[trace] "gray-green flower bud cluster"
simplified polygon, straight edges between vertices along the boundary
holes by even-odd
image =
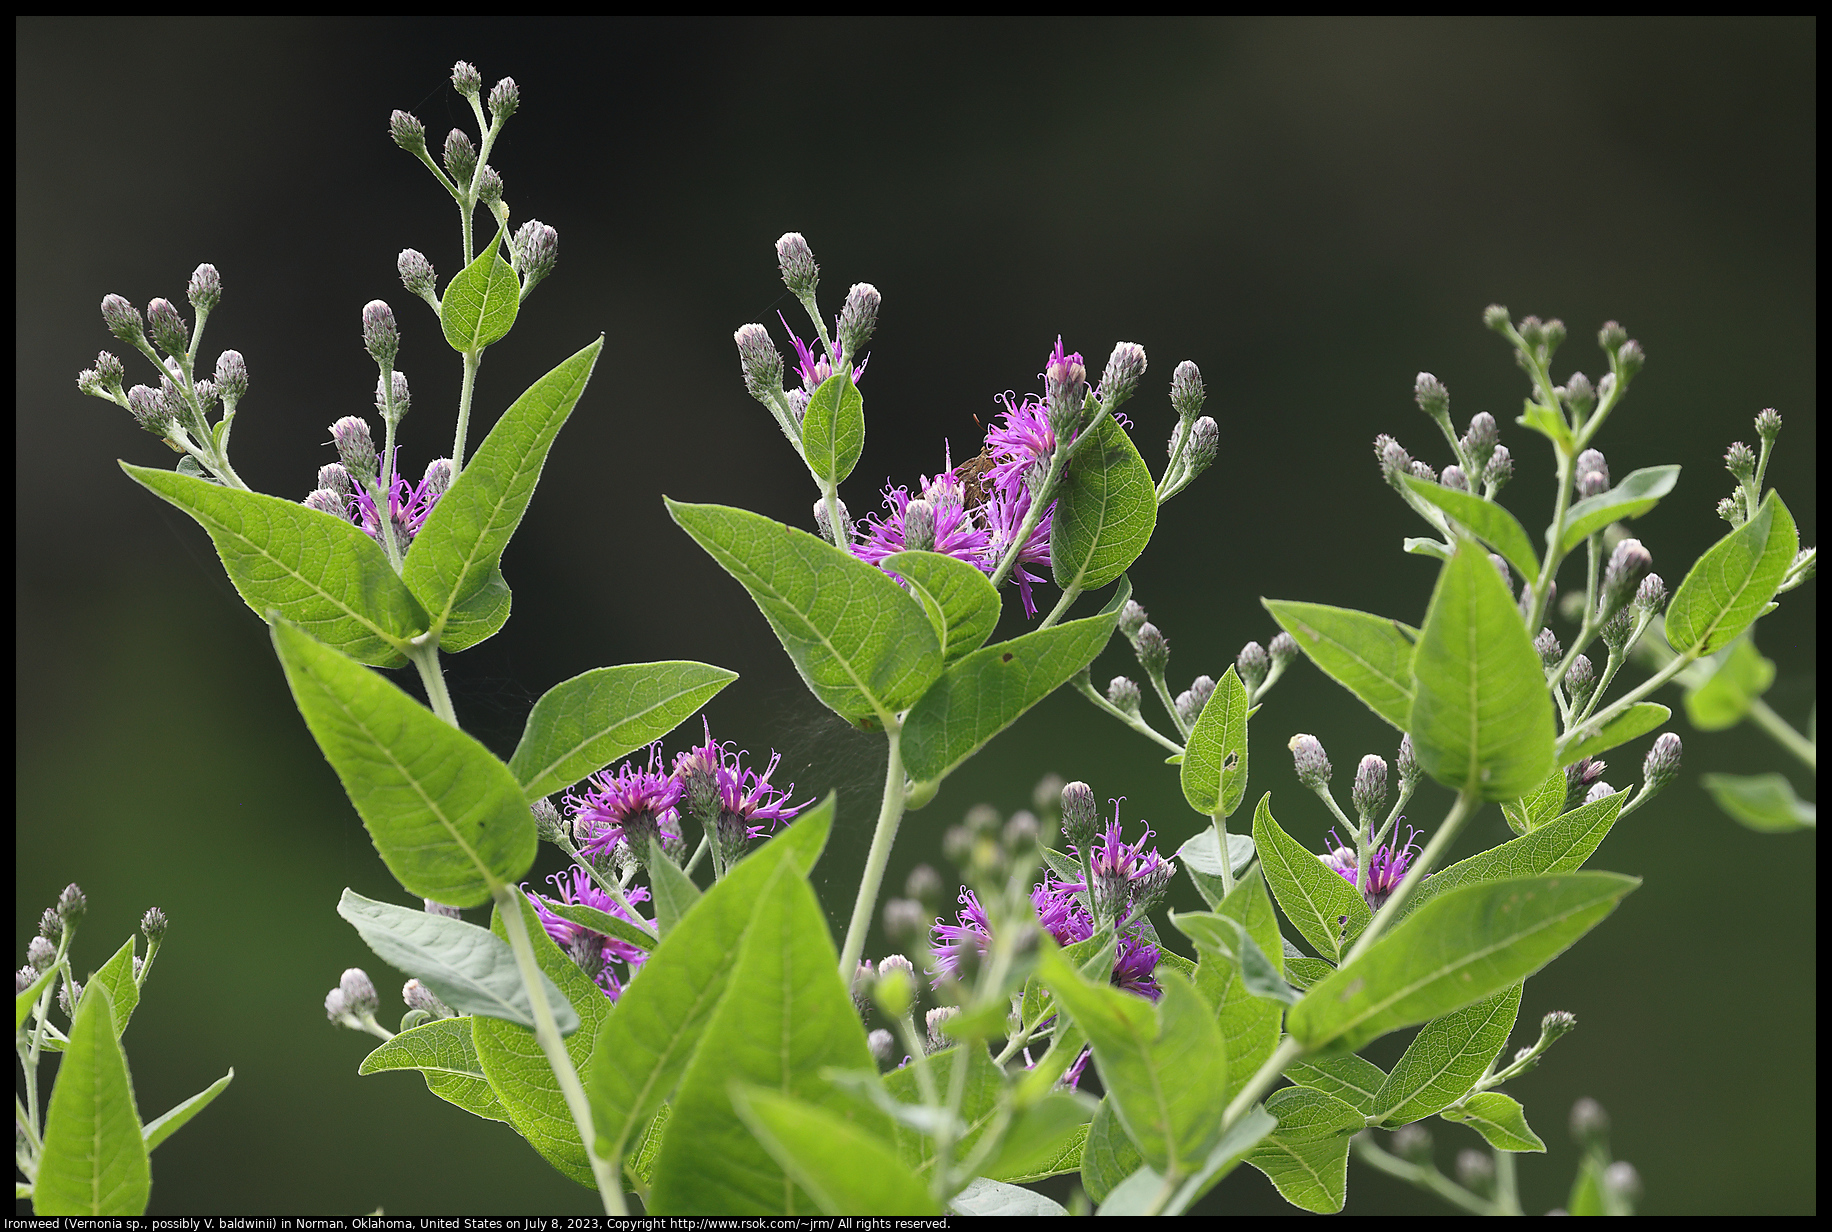
[[[1314,791],[1325,791],[1333,772],[1323,746],[1314,735],[1300,733],[1292,737],[1288,743],[1288,749],[1293,755],[1295,771],[1301,783]]]
[[[881,299],[879,291],[869,283],[857,283],[851,287],[837,322],[837,330],[843,355],[849,360],[854,359],[869,341],[875,330]]]
[[[341,463],[352,478],[363,486],[373,485],[377,480],[377,454],[368,424],[361,417],[347,416],[335,422],[330,429]]]
[[[1587,449],[1578,455],[1573,472],[1576,491],[1581,499],[1601,494],[1610,488],[1609,470],[1604,455],[1596,449]]]
[[[817,288],[819,268],[809,245],[801,233],[789,232],[780,237],[776,243],[780,272],[785,285],[794,295],[804,300],[812,296]]]
[[[1411,740],[1409,735],[1403,735],[1395,757],[1395,767],[1400,781],[1402,794],[1410,794],[1422,776],[1422,770],[1417,762]]]
[[[559,846],[564,835],[563,821],[559,811],[549,798],[543,797],[533,802],[530,808],[536,825],[537,839]]]
[[[477,149],[468,134],[460,129],[453,129],[446,138],[443,150],[443,163],[452,180],[462,188],[468,188],[477,165],[478,157]]]
[[[1725,455],[1725,465],[1730,474],[1740,483],[1748,483],[1753,479],[1757,458],[1754,450],[1741,441],[1736,441],[1730,446]]]
[[[150,907],[143,915],[140,927],[149,944],[158,944],[164,936],[168,926],[167,916],[159,907]]]
[[[1250,641],[1238,653],[1236,663],[1237,674],[1250,694],[1257,690],[1267,677],[1271,664],[1270,656],[1259,643]]]
[[[1201,714],[1215,687],[1215,681],[1207,675],[1197,677],[1188,690],[1176,696],[1175,703],[1179,716],[1186,726],[1193,726]]]
[[[1065,785],[1061,793],[1061,812],[1063,833],[1071,844],[1085,852],[1094,840],[1098,827],[1098,808],[1095,796],[1089,784],[1078,780]]]
[[[1376,754],[1368,754],[1359,762],[1352,790],[1352,801],[1361,822],[1366,823],[1384,809],[1388,796],[1388,763]]]
[[[399,348],[400,340],[399,330],[390,306],[383,301],[373,299],[362,309],[362,337],[365,348],[374,361],[385,368],[391,366]]]
[[[1498,444],[1491,455],[1482,475],[1491,496],[1501,490],[1513,477],[1514,469],[1510,451],[1507,446]]]
[[[392,112],[389,126],[391,139],[401,148],[416,155],[424,154],[426,150],[425,130],[423,124],[410,113],[397,109]]]
[[[1587,417],[1596,404],[1596,391],[1588,377],[1583,372],[1574,372],[1560,391],[1566,402],[1581,421]]]
[[[369,976],[361,968],[345,969],[340,979],[339,986],[345,1011],[358,1018],[374,1014],[379,1007],[379,998]]]
[[[487,104],[493,125],[499,126],[515,113],[519,105],[519,88],[513,78],[507,77],[501,79],[491,88],[487,100]]]
[[[1681,766],[1683,747],[1681,739],[1675,732],[1665,732],[1658,737],[1645,756],[1643,766],[1644,792],[1650,797],[1663,790],[1676,780]]]
[[[1162,673],[1168,665],[1169,649],[1167,640],[1156,625],[1148,622],[1141,626],[1133,641],[1138,660],[1147,673],[1154,676]]]
[[[481,89],[481,76],[478,69],[470,63],[460,60],[455,63],[451,73],[451,83],[456,91],[466,98],[470,100],[479,96]]]
[[[762,324],[752,323],[740,327],[733,335],[740,356],[741,370],[747,392],[754,398],[769,404],[773,397],[781,393],[783,370],[783,359],[770,338],[767,330]]]
[[[1606,621],[1637,596],[1639,586],[1648,574],[1652,563],[1651,555],[1638,539],[1629,538],[1622,541],[1617,545],[1608,562],[1600,590],[1597,621]]]
[[[1170,398],[1173,409],[1180,419],[1190,419],[1199,413],[1206,399],[1206,391],[1199,367],[1192,361],[1186,360],[1179,363],[1173,373],[1170,390]]]
[[[935,543],[935,512],[933,504],[925,499],[917,498],[908,501],[905,509],[904,524],[906,548],[913,551],[933,550]]]
[[[1128,677],[1116,676],[1110,681],[1107,691],[1107,699],[1117,709],[1130,716],[1135,717],[1139,715],[1142,696],[1140,686]]]
[[[154,342],[161,350],[174,357],[186,354],[189,343],[189,330],[176,308],[165,298],[155,298],[149,303],[147,311],[147,326]]]
[[[1136,343],[1117,342],[1104,369],[1099,388],[1100,399],[1104,408],[1112,410],[1132,396],[1147,368],[1147,358],[1144,349]]]
[[[426,302],[437,311],[439,303],[436,288],[436,272],[430,260],[417,250],[409,248],[401,251],[397,259],[397,270],[405,289]]]
[[[1449,394],[1445,384],[1429,372],[1420,372],[1415,379],[1415,400],[1422,411],[1434,419],[1441,419],[1448,422],[1449,408]]]
[[[1581,708],[1588,699],[1596,684],[1596,678],[1593,666],[1588,657],[1579,653],[1574,657],[1567,670],[1564,681],[1565,688],[1573,708]]]
[[[223,289],[220,274],[212,264],[204,263],[196,268],[187,286],[187,298],[200,319],[213,310],[220,301]]]

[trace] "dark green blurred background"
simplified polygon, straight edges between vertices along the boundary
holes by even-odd
[[[437,139],[469,115],[444,81],[455,57],[520,81],[524,100],[496,154],[514,212],[558,227],[562,262],[481,372],[480,429],[538,374],[603,331],[608,348],[505,563],[517,606],[505,632],[449,665],[460,718],[505,754],[533,697],[558,680],[602,663],[697,657],[744,673],[710,710],[717,735],[781,753],[801,796],[839,790],[843,823],[817,876],[832,916],[844,919],[875,811],[883,754],[810,701],[748,599],[664,517],[660,495],[740,504],[801,525],[814,493],[768,416],[742,392],[730,333],[786,307],[769,245],[785,229],[804,230],[824,265],[826,301],[869,279],[886,298],[867,378],[871,443],[846,496],[862,514],[886,474],[903,483],[973,452],[996,392],[1030,387],[1057,332],[1098,366],[1116,339],[1139,340],[1152,359],[1135,435],[1155,469],[1170,422],[1163,384],[1182,357],[1201,364],[1224,435],[1221,460],[1164,518],[1132,581],[1172,644],[1177,687],[1272,632],[1258,596],[1300,597],[1419,619],[1435,569],[1398,551],[1415,520],[1379,479],[1368,443],[1384,430],[1439,466],[1446,452],[1409,398],[1420,367],[1448,382],[1458,420],[1491,409],[1521,465],[1508,502],[1536,527],[1549,504],[1544,451],[1512,422],[1525,385],[1478,313],[1491,300],[1570,324],[1558,372],[1604,370],[1591,338],[1606,317],[1624,321],[1651,361],[1601,442],[1615,470],[1681,462],[1681,488],[1638,528],[1670,583],[1720,534],[1721,452],[1765,405],[1787,418],[1772,478],[1815,543],[1815,23],[1811,21],[670,23],[27,21],[16,24],[18,937],[69,880],[91,895],[78,963],[96,967],[151,903],[171,916],[169,943],[127,1040],[143,1111],[150,1117],[235,1066],[235,1085],[155,1157],[154,1212],[544,1212],[596,1208],[503,1127],[468,1119],[403,1074],[357,1079],[365,1040],[326,1025],[319,1002],[345,965],[367,965],[390,1002],[398,981],[333,913],[342,887],[399,896],[291,705],[260,622],[237,600],[200,529],[123,478],[113,460],[172,461],[125,413],[77,395],[73,377],[108,339],[95,307],[105,293],[179,299],[194,264],[215,262],[228,288],[204,350],[241,349],[253,376],[235,439],[237,468],[256,488],[303,498],[337,417],[367,409],[375,373],[357,338],[360,305],[379,295],[397,304],[416,406],[403,431],[407,469],[449,449],[458,362],[393,273],[398,249],[420,247],[448,278],[458,264],[453,207],[385,131],[390,108],[414,109]],[[1600,1098],[1656,1212],[1803,1212],[1815,1209],[1815,837],[1750,835],[1717,814],[1695,785],[1700,771],[1784,769],[1810,797],[1812,782],[1757,733],[1691,734],[1682,785],[1613,833],[1595,863],[1647,878],[1609,922],[1528,987],[1516,1048],[1547,1009],[1574,1010],[1582,1028],[1514,1090],[1552,1150],[1519,1168],[1528,1210],[1562,1205],[1575,1158],[1563,1121],[1576,1096]],[[1045,771],[1086,779],[1175,844],[1199,826],[1155,750],[1066,693],[1046,702],[905,821],[892,886],[976,800],[1016,810]],[[1257,720],[1253,791],[1272,790],[1287,828],[1320,846],[1323,809],[1296,786],[1283,741],[1314,731],[1345,776],[1363,751],[1391,752],[1393,733],[1307,666],[1296,668]],[[1781,663],[1771,702],[1798,725],[1814,698],[1813,586],[1762,624],[1762,648]],[[1349,1209],[1365,1213],[1444,1209],[1355,1165]],[[1245,1169],[1210,1200],[1237,1210],[1289,1210]],[[1449,797],[1429,787],[1409,812],[1430,827]],[[1634,780],[1644,741],[1624,750],[1608,779]],[[1441,1161],[1475,1137],[1438,1123]],[[1505,836],[1490,809],[1464,847]],[[1123,650],[1108,650],[1097,678],[1128,669]]]

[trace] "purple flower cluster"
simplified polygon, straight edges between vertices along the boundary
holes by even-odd
[[[1140,840],[1128,845],[1118,815],[1119,801],[1115,799],[1115,816],[1092,845],[1087,857],[1093,880],[1091,896],[1094,909],[1102,918],[1116,920],[1122,929],[1137,921],[1163,896],[1176,872],[1175,864],[1161,857],[1157,851],[1147,846],[1154,834],[1147,826]],[[1063,888],[1072,894],[1089,888],[1079,881],[1065,882]],[[1069,849],[1079,862],[1082,853],[1071,843]]]
[[[1319,857],[1322,863],[1361,890],[1371,910],[1378,910],[1399,886],[1412,862],[1421,851],[1414,840],[1420,832],[1409,826],[1406,842],[1402,845],[1389,844],[1376,848],[1370,853],[1368,874],[1364,884],[1358,875],[1356,851],[1344,844],[1333,829],[1329,832],[1334,848]]]
[[[554,914],[540,897],[524,889],[549,936],[614,1002],[648,956],[644,949],[617,938],[596,932]],[[626,910],[593,882],[587,871],[576,866],[546,879],[556,888],[559,902],[588,906],[634,923],[647,930],[652,930],[651,922]],[[632,905],[648,900],[648,890],[633,886],[625,892],[625,899]],[[621,979],[614,963],[624,964]]]
[[[982,957],[988,952],[991,926],[973,890],[963,887],[955,924],[937,920],[933,929],[934,943],[933,985],[958,972],[969,945]],[[1080,887],[1046,874],[1043,882],[1035,886],[1030,897],[1041,927],[1060,945],[1066,946],[1089,939],[1094,933],[1093,917],[1075,896]],[[1161,951],[1137,927],[1128,927],[1121,933],[1111,978],[1112,985],[1155,1001],[1162,994],[1154,975]]]
[[[801,418],[816,389],[834,374],[830,359],[813,346],[799,338],[789,326],[785,317],[778,313],[797,356],[796,370],[802,381],[802,389],[788,391],[787,395],[797,420]],[[869,357],[853,369],[853,380],[855,384],[864,376]]]
[[[440,458],[430,463],[419,485],[414,485],[392,468],[383,487],[387,502],[387,516],[401,550],[408,548],[453,480],[451,460]],[[382,521],[376,500],[362,484],[356,483],[348,469],[339,462],[320,468],[317,488],[302,502],[309,507],[349,521],[380,543]]]

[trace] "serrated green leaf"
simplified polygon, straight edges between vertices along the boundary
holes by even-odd
[[[862,398],[852,379],[851,366],[848,362],[819,386],[809,399],[802,421],[803,453],[811,472],[818,481],[837,485],[849,476],[861,456],[865,439],[865,421]]]
[[[542,796],[578,781],[669,733],[738,676],[736,672],[688,660],[596,668],[555,685],[535,703],[508,767],[530,798]]]
[[[1287,1016],[1288,1031],[1309,1050],[1353,1050],[1383,1034],[1434,1018],[1490,996],[1538,971],[1606,916],[1640,880],[1612,873],[1576,872],[1542,877],[1467,885],[1440,895],[1392,928],[1362,955],[1316,983]]]
[[[766,1088],[824,1110],[838,1120],[848,1120],[867,1137],[890,1138],[890,1122],[884,1114],[820,1077],[823,1069],[872,1069],[864,1028],[837,970],[838,956],[814,893],[797,869],[784,862],[756,898],[756,911],[742,942],[725,997],[717,1009],[671,1103],[671,1124],[659,1155],[647,1208],[650,1214],[800,1214],[820,1206],[787,1169],[732,1116],[733,1083]],[[890,1146],[883,1147],[883,1156],[896,1162]]]
[[[1096,1204],[1104,1203],[1115,1188],[1145,1165],[1137,1148],[1127,1136],[1114,1109],[1115,1099],[1110,1092],[1100,1103],[1091,1121],[1082,1159],[1081,1174],[1083,1187]]]
[[[699,900],[646,961],[641,974],[624,991],[596,1046],[603,1060],[594,1066],[594,1080],[586,1085],[603,1158],[616,1158],[651,1119],[675,1088],[724,993],[761,890],[785,861],[804,877],[818,860],[833,826],[834,799],[831,795],[738,863]]]
[[[1038,630],[971,652],[947,668],[909,711],[903,725],[902,754],[910,780],[919,783],[939,781],[1024,713],[1087,666],[1107,645],[1130,587],[1123,581],[1112,599],[1097,615]]]
[[[1771,489],[1752,518],[1720,540],[1695,563],[1672,598],[1665,614],[1665,632],[1669,645],[1678,653],[1709,654],[1726,646],[1764,612],[1792,563],[1799,544],[1795,521],[1777,493]]]
[[[1090,1127],[1084,1124],[1065,1140],[1056,1158],[1033,1172],[1006,1178],[1011,1184],[1029,1183],[1053,1176],[1078,1172],[1082,1166],[1084,1151]]]
[[[496,886],[518,881],[533,862],[537,840],[532,815],[515,777],[481,743],[440,719],[392,683],[283,622],[272,626],[272,639],[300,712],[356,809],[389,870],[410,893],[462,908],[487,902]]]
[[[366,664],[391,667],[405,662],[406,643],[429,627],[430,617],[390,565],[380,546],[358,527],[346,521],[290,501],[231,488],[173,472],[120,464],[129,477],[197,520],[210,535],[232,583],[249,607],[265,619],[272,610],[307,631],[314,639]]]
[[[1292,601],[1262,600],[1264,606],[1318,668],[1349,690],[1382,719],[1405,732],[1414,693],[1411,666],[1418,631],[1393,620],[1353,610]]]
[[[441,296],[440,313],[442,330],[447,341],[457,352],[474,354],[504,337],[512,327],[519,312],[520,284],[509,264],[500,257],[497,243],[493,240],[488,247],[452,279]]]
[[[200,1092],[188,1098],[144,1126],[142,1133],[146,1149],[149,1153],[210,1104],[234,1080],[233,1066],[225,1075]]]
[[[1558,759],[1562,767],[1609,750],[1656,729],[1666,722],[1672,713],[1668,707],[1656,703],[1638,702],[1590,734],[1591,726],[1587,725],[1573,734],[1582,737],[1576,744],[1566,747],[1561,743]]]
[[[1702,784],[1725,813],[1748,828],[1763,832],[1783,832],[1805,828],[1816,828],[1816,803],[1802,801],[1786,778],[1776,773],[1746,776],[1713,773],[1702,776]]]
[[[1155,483],[1131,439],[1109,414],[1092,429],[1093,439],[1078,443],[1078,451],[1059,484],[1051,525],[1050,544],[1054,580],[1061,589],[1097,590],[1118,578],[1144,550],[1156,525],[1157,507]]]
[[[401,1032],[368,1055],[358,1068],[359,1075],[398,1070],[418,1070],[432,1094],[480,1118],[509,1123],[509,1114],[489,1084],[475,1046],[473,1017],[465,1015],[431,1021]]]
[[[1333,962],[1366,927],[1373,916],[1360,892],[1339,874],[1324,865],[1318,856],[1283,831],[1269,810],[1270,791],[1260,798],[1252,829],[1262,868],[1284,915],[1314,947]]]
[[[1776,673],[1775,663],[1757,652],[1751,637],[1740,638],[1705,662],[1709,675],[1698,687],[1689,689],[1684,698],[1687,719],[1700,731],[1724,730],[1741,722],[1753,704],[1773,683]]]
[[[994,1156],[980,1170],[989,1179],[1007,1182],[1031,1180],[1079,1168],[1080,1148],[1098,1101],[1077,1092],[1057,1091],[1014,1113]],[[1063,1163],[1073,1146],[1073,1161]],[[963,1156],[968,1148],[963,1144],[956,1153]]]
[[[812,693],[840,716],[856,723],[874,718],[885,725],[925,692],[941,672],[940,645],[921,606],[884,572],[807,533],[744,510],[722,506],[686,504],[664,499],[672,518],[750,593]]]
[[[1377,1095],[1387,1080],[1387,1074],[1372,1063],[1352,1052],[1336,1055],[1309,1056],[1287,1068],[1284,1075],[1295,1083],[1321,1091],[1347,1103],[1364,1114],[1373,1111]]]
[[[684,872],[670,861],[656,839],[650,839],[650,857],[647,863],[656,910],[655,916],[658,935],[664,938],[702,896],[699,889]]]
[[[1224,897],[1219,843],[1213,828],[1205,828],[1184,842],[1177,852],[1177,860],[1210,907],[1215,908]],[[1233,874],[1238,877],[1254,859],[1255,849],[1251,836],[1229,832],[1228,845]]]
[[[1312,1213],[1331,1214],[1342,1210],[1346,1201],[1347,1161],[1350,1143],[1346,1136],[1299,1143],[1286,1143],[1274,1133],[1247,1155],[1245,1161],[1268,1177],[1283,1198],[1295,1206]]]
[[[1212,691],[1190,734],[1180,772],[1180,783],[1186,800],[1197,813],[1231,815],[1238,808],[1248,780],[1248,695],[1235,667],[1230,666]]]
[[[121,1050],[106,987],[91,981],[79,1001],[47,1109],[39,1168],[32,1192],[33,1212],[39,1216],[66,1215],[103,1216],[140,1215],[145,1211],[151,1187],[150,1164],[126,1059]]]
[[[1276,1120],[1261,1107],[1255,1107],[1239,1119],[1210,1150],[1202,1165],[1176,1190],[1157,1213],[1169,1216],[1182,1214],[1242,1162],[1250,1151],[1273,1130]],[[1114,1186],[1096,1213],[1100,1216],[1142,1216],[1152,1213],[1160,1200],[1164,1184],[1163,1176],[1148,1166],[1141,1166]]]
[[[968,1066],[962,1085],[962,1096],[957,1111],[956,1145],[957,1157],[977,1145],[998,1114],[1006,1081],[1002,1070],[994,1064],[983,1043],[968,1042],[936,1052],[929,1057],[931,1070],[945,1089],[951,1081],[956,1057]],[[893,1120],[892,1136],[902,1163],[926,1180],[934,1167],[937,1143],[933,1137],[912,1124],[920,1117]],[[882,1087],[885,1094],[911,1112],[930,1112],[921,1107],[922,1096],[914,1065],[899,1068],[883,1076]]]
[[[1637,469],[1611,489],[1573,504],[1566,514],[1565,529],[1560,541],[1560,556],[1571,552],[1589,536],[1620,520],[1638,518],[1655,507],[1660,498],[1671,492],[1676,484],[1680,469],[1676,464]]]
[[[1278,1125],[1274,1133],[1279,1141],[1288,1145],[1342,1137],[1365,1128],[1365,1116],[1352,1104],[1313,1087],[1298,1084],[1275,1091],[1265,1101],[1265,1110],[1277,1119]]]
[[[139,989],[134,977],[133,965],[135,944],[135,937],[131,935],[121,948],[97,971],[91,975],[89,982],[100,981],[108,989],[117,1039],[123,1034],[139,999]]]
[[[1194,981],[1197,989],[1214,1009],[1229,1065],[1224,1099],[1231,1100],[1277,1047],[1283,1010],[1279,1002],[1256,994],[1238,962],[1239,935],[1234,926],[1243,924],[1274,976],[1282,982],[1283,962],[1277,919],[1263,876],[1256,872],[1238,882],[1217,913],[1171,913],[1171,922],[1196,944],[1200,961]]]
[[[1523,991],[1519,984],[1498,994],[1427,1022],[1415,1037],[1376,1096],[1370,1116],[1392,1128],[1438,1113],[1464,1097],[1505,1045],[1517,1018]]]
[[[941,1214],[925,1182],[905,1167],[888,1144],[833,1110],[764,1087],[733,1081],[730,1096],[732,1108],[781,1169],[828,1216],[916,1216]]]
[[[501,556],[526,511],[554,440],[581,397],[603,346],[602,336],[535,381],[503,414],[431,512],[406,557],[402,576],[441,632],[441,648],[452,651],[477,643],[500,628],[509,611],[509,593],[500,571]]]
[[[1444,1110],[1441,1115],[1444,1120],[1465,1123],[1478,1132],[1497,1151],[1545,1153],[1545,1144],[1526,1122],[1523,1107],[1511,1097],[1501,1093],[1491,1091],[1477,1094],[1460,1106]]]
[[[531,1004],[509,944],[490,931],[458,919],[370,899],[346,888],[338,905],[338,914],[353,926],[379,957],[409,976],[419,979],[457,1012],[517,1023],[532,1030],[534,1020]],[[560,988],[549,982],[544,990],[562,1035],[578,1030],[580,1022],[567,1005]]]
[[[541,901],[548,912],[579,925],[593,932],[616,938],[645,950],[653,950],[657,942],[657,938],[637,925],[620,917],[582,903],[568,903],[543,897]]]
[[[1402,919],[1441,894],[1466,885],[1571,872],[1581,868],[1613,827],[1630,794],[1628,789],[1585,804],[1519,837],[1477,854],[1424,878],[1402,909]]]
[[[975,1179],[949,1202],[952,1211],[967,1215],[1001,1217],[1037,1217],[1064,1216],[1068,1213],[1062,1206],[1043,1194],[1014,1185],[983,1177]]]
[[[1402,480],[1413,493],[1449,514],[1472,534],[1499,554],[1526,579],[1536,578],[1539,572],[1539,562],[1528,534],[1514,515],[1497,503],[1470,492],[1450,488],[1410,476],[1401,476]]]
[[[1416,690],[1407,726],[1419,765],[1436,780],[1459,791],[1474,791],[1484,800],[1514,799],[1539,786],[1554,764],[1555,720],[1541,665],[1509,589],[1480,548],[1465,543],[1442,572],[1421,631],[1412,667]]]
[[[880,561],[882,569],[904,579],[922,605],[939,640],[943,661],[949,663],[982,646],[995,629],[1001,612],[999,596],[984,573],[968,563],[937,552],[899,552]]]

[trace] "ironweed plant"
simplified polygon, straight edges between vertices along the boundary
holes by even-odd
[[[479,132],[452,131],[436,156],[418,119],[395,111],[390,133],[457,204],[464,266],[444,283],[419,251],[399,255],[401,283],[433,313],[463,375],[451,449],[409,478],[401,461],[410,397],[394,310],[378,299],[362,309],[360,339],[376,365],[375,416],[344,416],[304,500],[250,491],[231,464],[231,427],[251,380],[235,350],[201,375],[201,336],[224,288],[209,264],[190,280],[191,323],[168,301],[103,300],[108,329],[153,366],[158,383],[128,387],[124,362],[106,351],[78,378],[180,454],[174,469],[122,464],[129,477],[198,521],[271,638],[298,708],[410,905],[345,893],[336,910],[406,982],[398,1029],[382,1025],[374,983],[353,967],[325,999],[330,1021],[380,1039],[359,1072],[417,1070],[435,1096],[517,1132],[562,1174],[600,1192],[606,1212],[669,1214],[1050,1214],[1064,1209],[1028,1183],[1072,1173],[1103,1214],[1182,1214],[1243,1163],[1307,1211],[1342,1210],[1351,1155],[1477,1213],[1520,1213],[1513,1156],[1547,1149],[1509,1087],[1577,1022],[1555,1009],[1532,1044],[1502,1060],[1530,978],[1608,916],[1639,880],[1583,867],[1616,823],[1676,780],[1682,749],[1653,693],[1675,682],[1700,728],[1752,719],[1813,768],[1815,746],[1760,701],[1774,668],[1753,649],[1754,623],[1814,569],[1781,496],[1762,488],[1781,418],[1758,416],[1759,451],[1733,445],[1727,534],[1668,592],[1644,543],[1621,532],[1675,489],[1678,467],[1654,465],[1614,480],[1596,442],[1645,360],[1613,321],[1599,332],[1608,375],[1552,377],[1564,325],[1487,310],[1530,382],[1520,425],[1551,446],[1557,479],[1539,541],[1497,500],[1514,468],[1491,414],[1455,429],[1444,384],[1421,373],[1416,401],[1445,437],[1443,470],[1378,437],[1379,472],[1429,527],[1403,548],[1443,562],[1419,623],[1295,600],[1266,601],[1280,633],[1173,693],[1167,638],[1132,597],[1125,572],[1148,546],[1162,508],[1213,463],[1222,445],[1194,362],[1172,371],[1167,462],[1154,478],[1122,407],[1145,389],[1145,349],[1118,342],[1098,375],[1059,338],[1032,393],[1007,393],[978,454],[890,483],[878,509],[856,516],[840,495],[861,457],[878,289],[854,283],[829,319],[813,249],[797,232],[777,241],[778,268],[807,325],[744,325],[735,336],[744,388],[771,414],[812,483],[811,531],[725,505],[666,500],[674,522],[749,594],[816,699],[886,745],[886,773],[867,859],[842,937],[834,938],[808,878],[834,827],[864,824],[858,802],[798,799],[767,761],[700,731],[662,743],[737,676],[727,668],[682,661],[604,667],[556,684],[538,699],[507,762],[460,729],[440,663],[501,630],[512,602],[499,562],[604,345],[593,340],[536,381],[471,449],[467,434],[478,367],[558,260],[554,229],[513,219],[490,155],[520,95],[461,61],[451,77]],[[937,918],[942,876],[922,865],[881,913],[904,952],[865,958],[899,824],[996,736],[1064,684],[1169,755],[1194,818],[1171,853],[1083,782],[1040,784],[1031,813],[972,812],[946,839],[961,882],[952,921]],[[109,1081],[60,1082],[42,1135],[35,1102],[20,1165],[38,1211],[107,1214],[145,1209],[145,1151],[223,1085],[142,1128],[114,1041],[137,992],[131,943],[79,991],[66,956],[73,918],[60,908],[20,975],[21,1062],[48,1047],[88,1048]],[[1320,741],[1290,736],[1295,772],[1337,822],[1329,837],[1288,833],[1263,790],[1245,823],[1252,720],[1302,656],[1396,729],[1397,753],[1361,758],[1344,809]],[[1608,1151],[1604,1113],[1586,1102],[1571,1119],[1581,1149],[1571,1213],[1627,1213],[1639,1183]],[[1711,785],[1728,812],[1765,829],[1813,824],[1813,809],[1773,776]],[[1144,717],[1145,686],[1123,676],[1097,690],[1089,666],[1117,631],[1130,643],[1163,719]],[[1492,802],[1518,837],[1445,867],[1454,840]],[[1426,776],[1457,793],[1447,815],[1400,833],[1403,810]],[[1449,1177],[1417,1122],[1434,1116],[1474,1132]],[[1635,791],[1610,785],[1601,755],[1652,735]],[[1391,1073],[1356,1054],[1385,1034],[1420,1028]],[[524,883],[542,840],[566,853],[568,869],[535,889]],[[1158,912],[1180,871],[1209,910]],[[990,645],[1012,591],[1031,629]],[[75,1019],[66,1036],[46,1016],[59,972]],[[426,704],[373,670],[413,664]],[[1582,577],[1561,606],[1556,579],[1572,555]],[[1545,622],[1562,609],[1577,626],[1563,641]]]

